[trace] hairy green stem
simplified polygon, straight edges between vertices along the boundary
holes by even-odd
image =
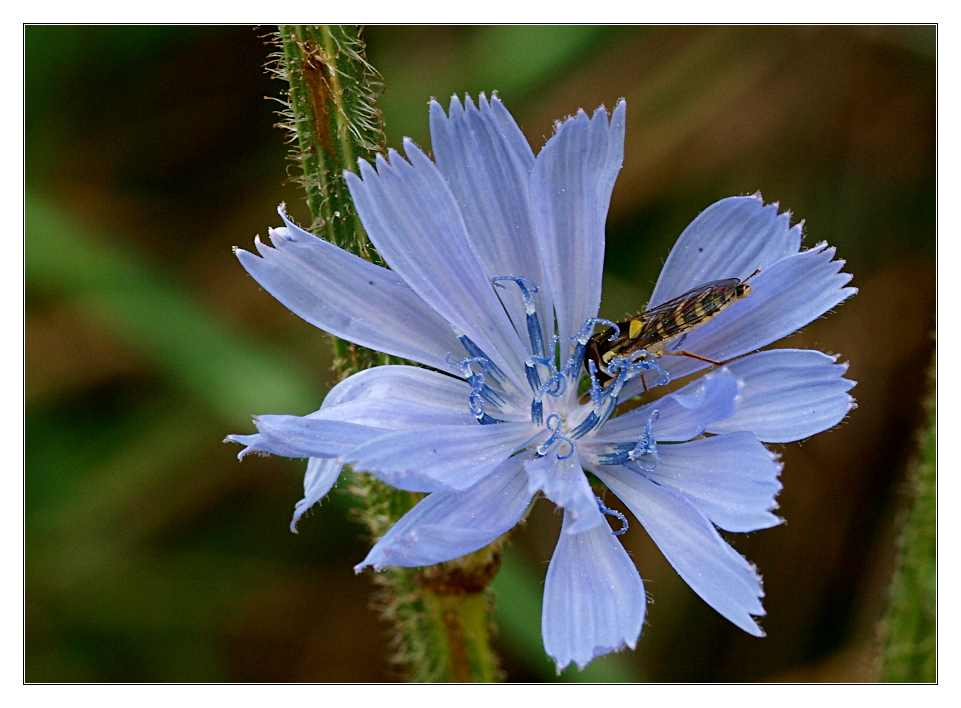
[[[370,243],[352,203],[343,174],[344,170],[357,171],[357,159],[371,159],[385,151],[385,137],[376,100],[380,87],[375,70],[367,63],[358,25],[280,25],[276,37],[278,49],[267,68],[289,85],[280,126],[291,132],[292,156],[299,166],[312,221],[309,229],[316,235],[372,262],[383,264]],[[500,541],[458,560],[421,569],[389,568],[374,577],[380,589],[375,598],[377,607],[394,628],[393,658],[410,681],[488,682],[499,679],[498,661],[490,646],[492,595],[487,586],[499,567]],[[351,473],[349,489],[361,499],[360,515],[375,541],[419,501],[421,495],[393,489],[368,474]],[[399,360],[335,338],[335,368],[341,378],[378,364],[395,363]]]
[[[930,372],[930,386],[926,403],[927,418],[919,438],[919,451],[910,471],[909,481],[913,495],[912,507],[907,517],[900,543],[900,562],[892,584],[890,609],[884,623],[884,641],[880,679],[885,682],[935,682],[937,678],[936,592],[937,570],[936,524],[937,520],[936,495],[937,444],[935,363],[933,359]]]

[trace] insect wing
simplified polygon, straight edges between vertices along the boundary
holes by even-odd
[[[708,283],[697,287],[667,302],[645,311],[642,316],[646,320],[666,312],[673,312],[681,309],[682,313],[693,308],[702,296],[713,291],[719,292],[736,287],[742,282],[736,278],[729,278]]]
[[[645,312],[643,316],[643,328],[639,338],[640,345],[646,348],[670,339],[697,326],[718,314],[729,302],[733,301],[740,281],[735,278],[716,281],[700,286],[670,301]]]

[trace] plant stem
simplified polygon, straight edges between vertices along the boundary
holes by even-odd
[[[373,263],[384,264],[370,243],[352,203],[342,171],[357,171],[357,159],[372,160],[385,150],[385,138],[376,99],[381,87],[375,71],[366,60],[359,25],[280,25],[276,37],[279,50],[267,68],[289,85],[281,126],[291,133],[292,157],[298,164],[312,220],[311,232]],[[499,679],[498,660],[489,645],[492,603],[488,584],[499,567],[501,540],[461,559],[421,569],[391,567],[374,577],[380,588],[375,603],[394,628],[394,659],[410,681],[488,682]],[[422,495],[394,489],[369,475],[353,473],[349,488],[361,501],[360,515],[375,541],[417,503]],[[402,361],[335,338],[335,368],[341,379],[375,365]]]
[[[356,172],[358,158],[373,160],[378,153],[385,153],[385,140],[380,113],[375,104],[380,85],[373,69],[366,61],[359,29],[355,26],[323,25],[280,25],[279,34],[283,49],[282,65],[273,67],[289,84],[288,94],[290,114],[285,116],[289,122],[284,124],[297,142],[296,156],[302,169],[301,179],[313,220],[310,230],[317,235],[368,260],[373,260],[365,232],[353,206],[343,174],[346,169]]]

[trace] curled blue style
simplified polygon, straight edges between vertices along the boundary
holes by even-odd
[[[622,535],[628,531],[629,527],[629,523],[625,515],[618,511],[608,508],[599,497],[596,497],[599,510],[604,514],[618,519],[622,525],[620,529],[611,533],[616,536]]]
[[[655,307],[709,281],[754,276],[752,293],[686,334],[684,350],[727,364],[719,367],[685,356],[656,357],[642,350],[607,363],[613,378],[602,385],[584,350],[596,327],[615,324],[598,318],[604,253],[604,228],[611,192],[622,162],[627,103],[567,118],[536,156],[499,98],[452,99],[447,112],[436,102],[429,104],[433,160],[407,139],[404,157],[392,150],[344,176],[368,236],[389,267],[376,266],[305,232],[280,210],[283,226],[270,230],[269,244],[255,239],[255,252],[236,251],[241,264],[260,285],[303,319],[347,341],[416,363],[421,366],[380,366],[352,375],[331,389],[318,411],[306,416],[258,416],[256,433],[227,437],[250,451],[309,459],[303,499],[296,505],[294,523],[329,492],[344,465],[425,497],[378,541],[356,569],[428,565],[458,558],[494,541],[516,524],[537,494],[563,509],[562,529],[545,580],[542,625],[544,647],[559,669],[637,644],[647,601],[638,570],[616,536],[627,529],[627,516],[603,506],[590,483],[599,481],[620,499],[691,588],[723,616],[748,633],[761,637],[761,583],[755,568],[718,534],[717,528],[741,533],[774,526],[781,463],[763,444],[795,441],[833,427],[852,409],[845,365],[818,351],[791,349],[758,351],[823,315],[855,292],[832,249],[823,243],[801,251],[801,226],[757,196],[725,198],[704,210],[678,238],[655,285],[648,307]],[[665,384],[692,377],[685,386],[662,395]],[[622,519],[621,529],[611,529],[606,516]]]
[[[567,444],[568,448],[567,454],[563,455],[557,454],[557,460],[565,460],[573,456],[575,449],[575,445],[571,438],[563,434],[561,430],[563,423],[560,415],[553,413],[547,418],[546,427],[552,435],[535,450],[538,457],[543,457],[557,443],[562,442]]]
[[[490,389],[486,385],[484,380],[489,364],[488,360],[482,356],[477,356],[464,359],[455,362],[450,360],[450,354],[444,359],[449,366],[458,368],[471,385],[472,389],[468,398],[470,412],[479,420],[483,422],[497,422],[485,413],[485,391]],[[475,373],[471,368],[471,364],[477,364],[483,367],[481,371]]]

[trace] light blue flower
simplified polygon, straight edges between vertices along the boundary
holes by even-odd
[[[302,318],[343,339],[427,366],[382,366],[355,374],[334,387],[318,412],[305,416],[265,415],[255,418],[258,434],[229,436],[250,451],[309,458],[304,498],[296,507],[292,525],[330,490],[346,464],[399,488],[430,494],[381,538],[357,567],[422,566],[454,559],[489,544],[516,524],[538,492],[564,510],[562,531],[548,570],[542,613],[543,644],[560,669],[573,662],[582,667],[598,656],[637,644],[647,603],[639,573],[617,537],[628,521],[597,498],[584,471],[592,472],[630,509],[684,580],[723,616],[752,635],[763,635],[754,618],[763,615],[761,581],[753,566],[723,540],[716,528],[740,533],[774,526],[780,464],[763,443],[796,441],[838,424],[852,406],[845,366],[819,351],[773,350],[750,354],[811,322],[855,292],[826,244],[801,251],[801,227],[756,196],[727,198],[709,207],[683,232],[663,268],[651,299],[655,306],[715,279],[753,277],[753,292],[686,336],[683,349],[728,363],[666,396],[618,416],[617,406],[652,386],[705,369],[709,364],[683,356],[615,358],[611,383],[580,391],[585,343],[593,331],[600,302],[606,213],[623,156],[626,105],[566,119],[536,157],[502,102],[481,96],[477,105],[452,98],[448,114],[434,101],[429,110],[434,162],[407,139],[406,160],[393,151],[346,177],[361,220],[390,270],[373,265],[307,233],[280,212],[286,226],[269,231],[272,248],[256,240],[257,255],[238,250],[239,260],[256,281]]]

